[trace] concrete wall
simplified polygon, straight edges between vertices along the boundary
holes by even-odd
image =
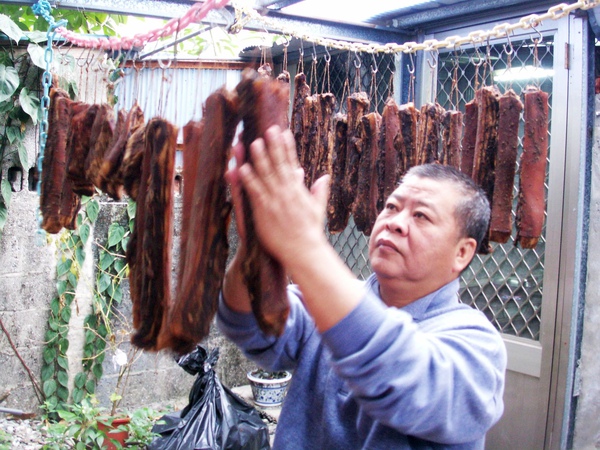
[[[596,95],[595,108],[594,142],[592,156],[592,170],[589,230],[589,241],[586,295],[580,364],[581,376],[581,388],[577,403],[573,449],[600,449],[600,358],[597,353],[600,348],[600,257],[600,192],[600,95]]]

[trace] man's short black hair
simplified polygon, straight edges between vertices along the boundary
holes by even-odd
[[[468,176],[451,166],[447,166],[438,164],[424,164],[412,167],[404,176],[403,179],[409,176],[413,176],[440,181],[450,182],[455,186],[462,197],[457,204],[454,214],[461,231],[462,237],[470,237],[476,240],[477,244],[477,248],[479,248],[488,230],[490,215],[490,207],[488,199],[482,189]]]

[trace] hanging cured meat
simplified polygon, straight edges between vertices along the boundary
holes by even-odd
[[[374,112],[363,116],[360,129],[361,133],[360,145],[361,149],[360,165],[358,172],[358,183],[356,199],[353,209],[354,219],[358,230],[369,236],[378,213],[377,205],[379,197],[379,192],[378,188],[379,184],[377,167],[379,154],[379,133],[381,117],[378,113]]]
[[[49,233],[58,233],[62,228],[75,229],[76,223],[76,218],[80,205],[79,196],[73,193],[72,184],[66,177],[67,149],[67,144],[71,121],[71,117],[74,110],[79,105],[71,101],[68,95],[64,90],[53,87],[50,91],[50,107],[48,113],[48,126],[51,131],[48,135],[42,167],[40,206],[42,217],[42,228]]]
[[[304,114],[305,100],[310,94],[310,88],[306,83],[306,77],[304,73],[300,72],[295,76],[294,89],[295,87],[291,121],[290,125],[296,144],[296,149],[298,153],[298,161],[302,162],[304,157],[303,154],[302,140],[304,131]]]
[[[518,146],[518,135],[520,114],[523,109],[523,104],[512,88],[499,98],[498,143],[498,151],[495,166],[495,178],[493,196],[493,201],[491,205],[490,240],[501,243],[508,242],[512,229],[512,218],[513,188],[515,177]]]
[[[262,331],[268,334],[279,335],[283,332],[289,311],[289,305],[286,294],[287,281],[285,272],[281,264],[266,252],[259,243],[254,226],[253,216],[248,197],[244,192],[242,196],[247,246],[246,258],[242,263],[242,270],[245,282],[248,289],[253,312]],[[250,144],[257,138],[263,136],[266,130],[273,125],[283,126],[282,121],[283,113],[289,94],[289,85],[260,77],[254,70],[246,69],[243,73],[241,81],[236,88],[240,101],[240,115],[244,122],[243,143],[246,149],[246,161],[251,161],[248,154]]]
[[[380,159],[382,163],[379,169],[380,190],[381,192],[378,204],[378,210],[381,210],[385,201],[396,188],[400,180],[401,160],[402,156],[399,152],[395,144],[397,138],[400,130],[400,126],[399,107],[393,98],[389,98],[386,102],[382,114],[382,118],[380,134],[379,150],[381,154]]]
[[[463,128],[463,114],[459,111],[446,111],[442,118],[442,124],[443,128],[442,137],[442,154],[440,160],[442,164],[451,166],[460,169],[461,144],[461,140]]]
[[[525,121],[523,143],[523,150],[520,162],[519,191],[516,215],[517,237],[516,242],[523,248],[528,249],[535,248],[542,233],[545,208],[545,183],[548,148],[548,121],[549,117],[548,94],[533,86],[528,86],[524,92],[524,117]]]
[[[462,141],[462,148],[460,166],[461,171],[470,177],[473,177],[473,164],[477,134],[477,129],[478,113],[479,109],[476,98],[474,98],[469,102],[465,104],[464,126],[464,131]]]
[[[128,140],[126,145],[121,168],[124,190],[133,200],[137,200],[141,176],[142,176],[142,167],[146,145],[147,132],[146,131],[147,126],[140,126],[137,130],[132,133]]]
[[[237,98],[223,88],[207,97],[202,125],[193,122],[184,127],[184,169],[183,214],[181,243],[179,280],[176,297],[169,313],[168,325],[161,334],[159,347],[168,347],[180,354],[188,353],[209,334],[211,322],[216,312],[228,254],[227,230],[232,205],[227,201],[227,186],[224,175],[229,157],[229,152],[238,122],[238,111]]]
[[[163,119],[153,118],[146,127],[146,147],[144,151],[141,180],[137,199],[135,227],[127,250],[127,259],[130,269],[130,285],[133,308],[133,325],[136,330],[132,338],[132,343],[142,349],[156,349],[158,336],[166,316],[166,312],[170,302],[171,249],[173,226],[173,208],[174,192],[173,188],[176,141],[178,131],[176,127]]]
[[[498,101],[499,93],[496,87],[485,87],[480,89],[476,93],[476,101],[479,107],[477,126],[477,134],[473,165],[473,179],[482,189],[485,193],[491,206],[493,199],[493,194],[495,178],[495,166],[498,144]],[[487,233],[478,250],[482,254],[487,254],[490,252],[489,243],[489,237]]]
[[[332,160],[332,180],[330,186],[330,197],[327,210],[328,222],[328,228],[331,233],[338,233],[342,231],[346,228],[351,211],[344,205],[343,198],[344,179],[346,168],[347,131],[348,127],[346,115],[338,114],[334,117],[335,135],[334,148]]]
[[[413,103],[408,103],[399,107],[398,115],[400,120],[400,129],[394,143],[397,152],[401,157],[399,164],[400,177],[416,164],[417,156],[417,132],[420,113],[415,107]]]
[[[347,209],[352,210],[356,196],[358,179],[358,172],[360,161],[362,147],[360,142],[361,136],[360,125],[363,117],[368,111],[370,103],[366,92],[358,92],[350,95],[347,100],[347,119],[348,123],[347,138],[346,172],[344,178],[344,203]]]
[[[417,131],[417,148],[416,165],[439,162],[439,149],[441,125],[442,116],[445,111],[438,103],[428,103],[422,106]]]
[[[314,169],[317,163],[318,153],[319,139],[321,124],[319,121],[320,109],[320,103],[316,94],[305,98],[303,122],[304,126],[302,140],[302,159],[299,161],[304,171],[305,183],[306,187],[310,187],[314,181]]]
[[[319,178],[324,175],[332,175],[332,157],[335,140],[335,132],[333,118],[336,104],[336,100],[333,94],[328,93],[326,94],[320,94],[316,97],[319,103],[318,114],[319,131],[314,169],[312,180],[313,183]]]
[[[71,121],[71,127],[68,146],[69,158],[67,164],[67,176],[73,183],[73,191],[79,195],[93,196],[95,192],[94,186],[86,176],[85,169],[85,164],[90,148],[90,143],[95,141],[92,137],[92,128],[100,105],[86,105],[85,109],[74,115]]]
[[[129,112],[119,111],[117,122],[113,138],[99,172],[101,190],[106,193],[115,200],[120,200],[123,194],[123,187],[124,179],[123,164],[127,143],[132,134],[137,130],[144,125],[144,115],[139,105],[135,102]]]
[[[92,128],[91,134],[90,149],[85,162],[85,171],[86,179],[92,182],[92,184],[99,188],[102,186],[100,169],[104,161],[105,155],[108,150],[113,138],[113,134],[116,126],[116,116],[112,107],[107,104],[101,104],[98,109]]]

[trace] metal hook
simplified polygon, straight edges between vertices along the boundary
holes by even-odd
[[[476,64],[472,56],[470,57],[471,61],[471,63],[477,67],[481,66],[483,62],[483,59],[479,51],[479,47],[474,47],[475,52],[477,55],[478,62]]]
[[[376,63],[375,53],[372,53],[373,65],[370,66],[372,74],[374,75],[375,74],[378,72],[377,61]]]
[[[533,39],[534,44],[536,47],[541,43],[543,42],[543,36],[539,30],[535,27],[540,24],[537,22],[535,22],[535,26],[532,22],[531,27],[538,35],[539,37],[539,39]]]
[[[503,44],[503,48],[505,53],[509,56],[513,54],[514,52],[514,48],[510,39],[510,35],[507,31],[506,36],[510,50],[511,51],[507,50],[506,44]]]
[[[415,67],[413,53],[411,52],[409,53],[410,61],[410,65],[411,66],[407,65],[407,69],[410,75],[414,75],[415,71]]]
[[[355,50],[354,54],[355,56],[354,65],[356,69],[359,69],[361,67],[362,63],[359,57],[358,58],[358,54]]]
[[[317,58],[316,47],[314,42],[312,42],[312,58],[314,63],[318,62],[317,61]]]
[[[434,70],[437,66],[437,57],[434,56],[432,57],[431,61],[428,57],[427,60],[427,64],[429,65],[430,69]],[[433,52],[437,52],[437,50],[435,50],[433,51],[432,52],[432,56],[433,54]]]
[[[289,38],[285,35],[282,35],[283,39],[284,37],[285,42],[283,43],[283,47],[285,48],[289,47],[290,43],[290,42]]]
[[[164,64],[162,59],[158,58],[160,59],[157,59],[158,64],[161,69],[166,69],[170,68],[172,61],[171,59],[168,59],[168,64]]]
[[[302,39],[300,39],[300,43],[299,52],[300,58],[303,58],[304,56],[304,52],[303,43]]]
[[[326,54],[325,59],[326,63],[330,63],[331,59],[331,55],[329,51],[327,46],[324,47]]]

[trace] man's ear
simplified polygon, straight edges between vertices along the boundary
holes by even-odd
[[[473,258],[476,252],[477,248],[477,243],[475,239],[469,237],[461,238],[457,244],[454,263],[454,271],[460,274],[469,264]]]

